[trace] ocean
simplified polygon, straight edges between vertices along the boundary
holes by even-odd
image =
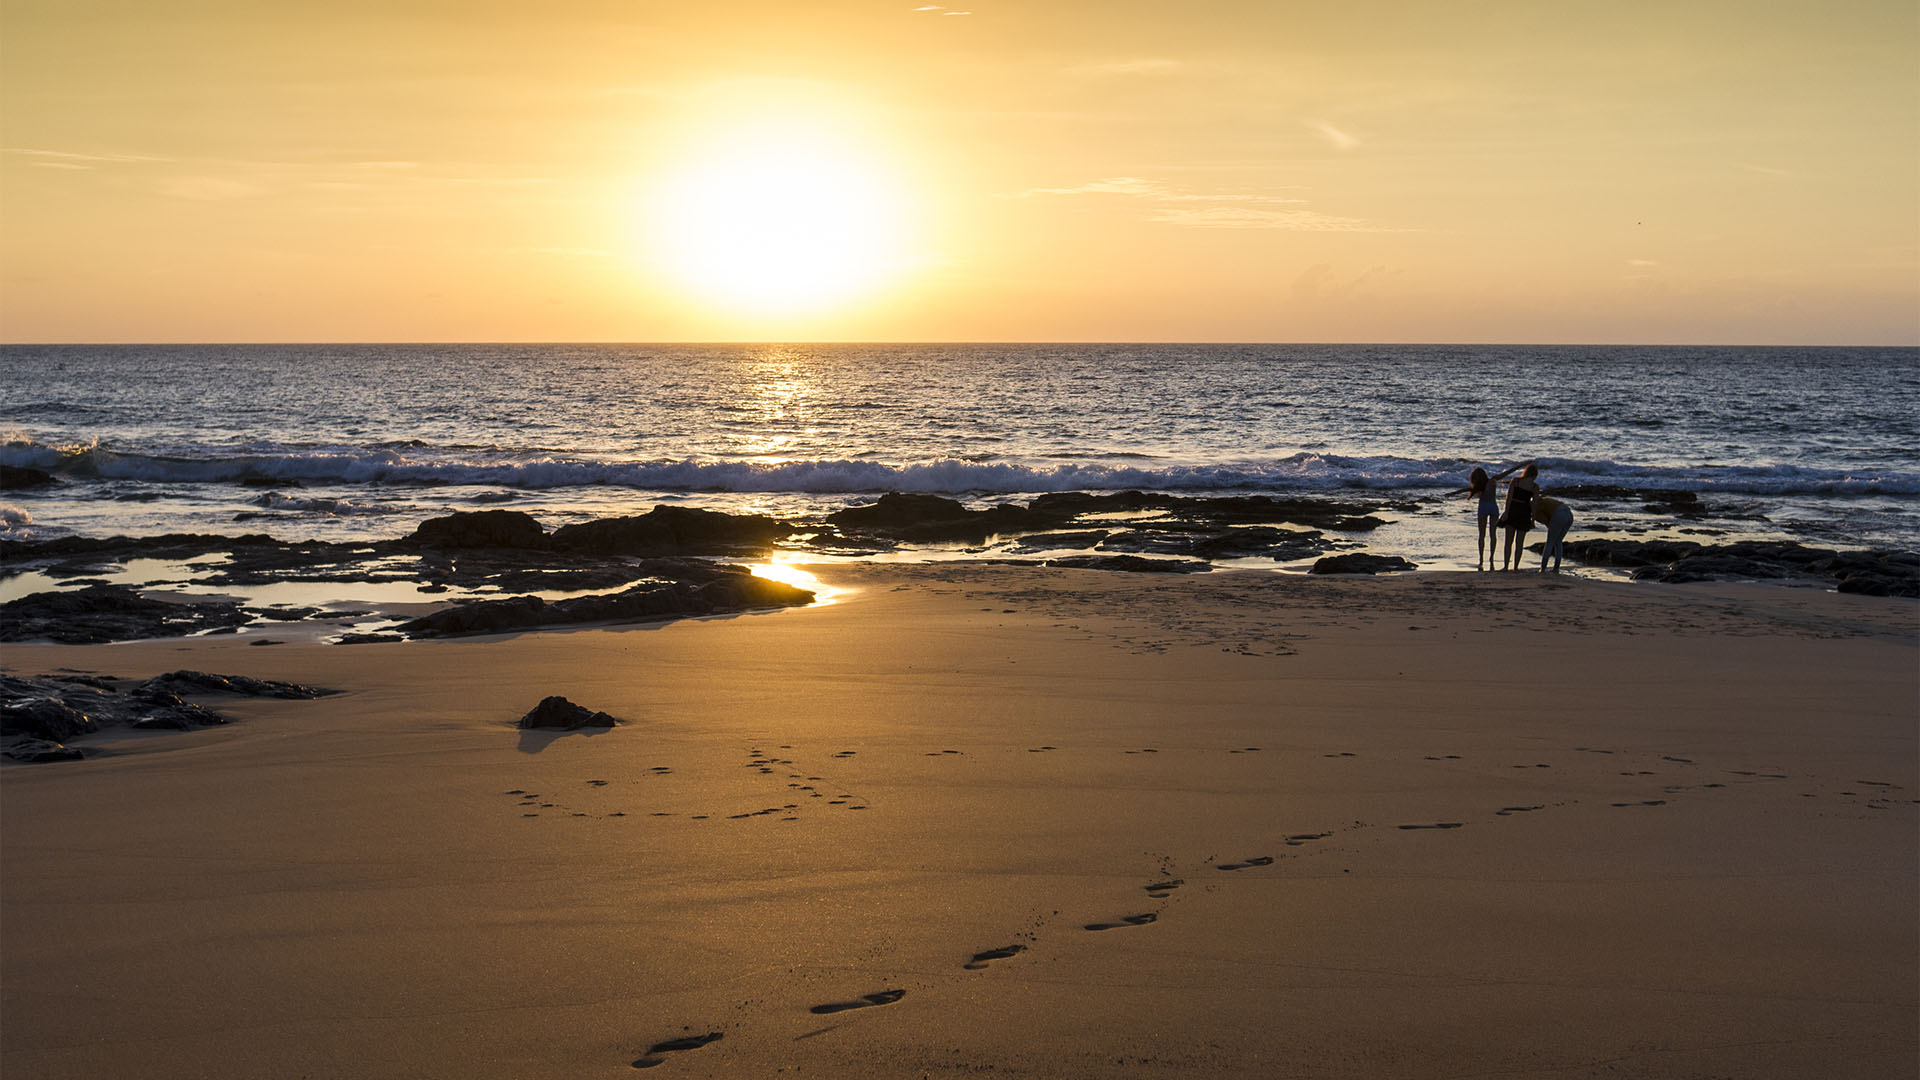
[[[1824,548],[1912,548],[1920,534],[1920,349],[1501,346],[842,344],[818,345],[369,345],[9,346],[0,349],[0,464],[52,471],[61,484],[4,492],[1,536],[22,539],[199,532],[347,541],[393,538],[446,511],[510,506],[553,526],[673,504],[799,518],[870,501],[885,491],[941,493],[976,506],[1069,490],[1329,496],[1382,500],[1389,525],[1354,539],[1360,548],[1437,569],[1470,569],[1476,550],[1471,502],[1446,495],[1475,466],[1538,460],[1543,487],[1576,507],[1575,537],[1786,539]],[[887,558],[1006,558],[1015,544],[906,547]],[[1692,491],[1706,513],[1677,518],[1644,491]]]

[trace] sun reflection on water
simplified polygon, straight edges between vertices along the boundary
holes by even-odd
[[[813,592],[815,597],[813,606],[822,606],[832,603],[848,590],[827,585],[815,574],[788,560],[790,556],[783,554],[775,554],[769,563],[747,566],[753,575],[780,582]]]

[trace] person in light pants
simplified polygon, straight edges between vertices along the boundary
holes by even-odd
[[[1573,516],[1571,510],[1564,502],[1542,494],[1534,497],[1532,508],[1533,519],[1547,527],[1546,537],[1542,552],[1540,571],[1546,572],[1551,557],[1554,572],[1558,572],[1564,552],[1564,540],[1571,527]]]

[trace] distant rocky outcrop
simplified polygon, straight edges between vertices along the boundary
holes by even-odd
[[[606,712],[593,711],[571,702],[563,696],[553,695],[545,698],[518,720],[518,728],[525,730],[539,729],[569,731],[589,727],[613,727],[619,722]]]
[[[227,717],[205,706],[185,701],[183,696],[216,695],[310,699],[336,692],[285,682],[181,670],[140,682],[92,676],[59,675],[32,677],[0,675],[0,754],[15,760],[36,762],[78,759],[84,752],[64,744],[110,727],[123,726],[139,729],[187,730],[224,724]]]
[[[55,484],[61,482],[52,474],[36,468],[0,465],[0,490],[19,490]]]
[[[1397,556],[1384,556],[1361,553],[1349,553],[1318,559],[1309,572],[1313,574],[1370,574],[1416,570],[1416,564]]]
[[[794,525],[762,515],[735,515],[694,508],[658,506],[644,515],[599,520],[560,527],[550,537],[554,549],[588,554],[650,557],[702,555],[733,556],[766,552],[779,540],[797,531]]]
[[[542,525],[530,515],[519,511],[494,509],[478,511],[457,511],[449,515],[425,520],[402,542],[415,546],[436,548],[477,549],[499,548],[536,549],[546,547],[547,537]]]
[[[1566,556],[1584,564],[1631,568],[1634,579],[1671,583],[1731,580],[1769,580],[1798,579],[1829,584],[1840,592],[1882,596],[1920,597],[1920,553],[1905,551],[1845,551],[1808,547],[1790,541],[1746,541],[1723,545],[1705,545],[1690,541],[1635,541],[1596,539],[1566,542]]]

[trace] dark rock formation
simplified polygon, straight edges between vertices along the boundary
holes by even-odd
[[[707,615],[762,608],[798,605],[812,602],[813,592],[749,574],[744,568],[687,560],[658,560],[647,564],[670,579],[647,582],[619,593],[580,597],[550,602],[533,595],[455,605],[400,625],[395,629],[416,638],[505,632],[559,625],[604,622],[624,622]]]
[[[1711,546],[1688,541],[1656,541],[1584,540],[1567,542],[1567,556],[1585,564],[1632,568],[1634,579],[1674,583],[1726,580],[1766,580],[1801,579],[1829,584],[1842,592],[1884,596],[1920,596],[1920,554],[1903,551],[1837,551],[1781,541],[1747,541]]]
[[[841,510],[827,516],[827,521],[845,534],[875,536],[912,542],[979,542],[990,536],[1035,533],[1091,523],[1080,520],[1088,515],[1103,515],[1099,524],[1112,533],[1101,546],[1121,550],[1166,550],[1146,545],[1173,542],[1144,536],[1129,537],[1122,525],[1150,533],[1182,532],[1204,534],[1222,545],[1222,555],[1257,553],[1251,537],[1236,536],[1233,526],[1289,524],[1343,531],[1366,531],[1385,523],[1370,513],[1374,505],[1310,499],[1284,499],[1262,496],[1199,498],[1133,491],[1107,494],[1077,492],[1042,494],[1024,507],[1007,503],[973,511],[955,500],[930,495],[889,493],[875,503]],[[1110,520],[1119,515],[1139,515],[1133,523]],[[1285,542],[1298,545],[1303,534],[1289,533]]]
[[[540,548],[546,546],[547,536],[538,521],[524,512],[500,509],[476,511],[457,511],[449,515],[423,521],[404,542],[412,545],[436,548]]]
[[[763,552],[796,530],[793,526],[763,515],[736,515],[684,507],[657,506],[645,515],[601,520],[560,527],[551,537],[555,549],[601,555],[649,556],[736,555]]]
[[[518,725],[520,729],[575,730],[587,727],[612,727],[618,722],[607,713],[592,711],[571,702],[563,696],[555,695],[546,698],[519,719]]]
[[[27,736],[59,743],[98,730],[98,720],[81,709],[70,705],[54,691],[36,692],[43,689],[17,677],[0,676],[0,695],[4,695],[4,702],[0,704],[0,736]]]
[[[41,763],[82,760],[85,756],[79,749],[66,746],[62,743],[34,738],[23,738],[10,743],[0,750],[0,755],[23,763]]]
[[[1110,571],[1168,573],[1186,573],[1203,572],[1211,569],[1211,565],[1204,560],[1156,559],[1133,555],[1087,555],[1063,557],[1046,561],[1047,566]]]
[[[55,484],[60,481],[53,474],[34,468],[0,465],[0,490],[18,490]]]
[[[1417,565],[1397,556],[1383,556],[1361,553],[1349,553],[1318,559],[1309,572],[1315,574],[1355,573],[1369,575],[1384,572],[1410,571],[1417,569]]]
[[[256,679],[244,676],[212,674],[189,670],[178,670],[148,680],[139,687],[141,692],[181,695],[222,694],[241,696],[265,696],[283,699],[311,699],[332,694],[336,691],[280,681]]]
[[[35,593],[0,604],[0,641],[50,640],[65,643],[91,643],[178,635],[243,625],[250,620],[237,604],[222,601],[179,603],[150,599],[125,586],[101,584],[81,589]]]
[[[288,683],[179,670],[138,683],[119,679],[66,675],[31,677],[0,675],[0,737],[8,741],[2,753],[21,761],[74,760],[80,752],[62,744],[109,727],[124,726],[140,729],[188,730],[227,723],[226,718],[213,710],[183,700],[180,695],[217,693],[285,698],[312,698],[335,692]]]

